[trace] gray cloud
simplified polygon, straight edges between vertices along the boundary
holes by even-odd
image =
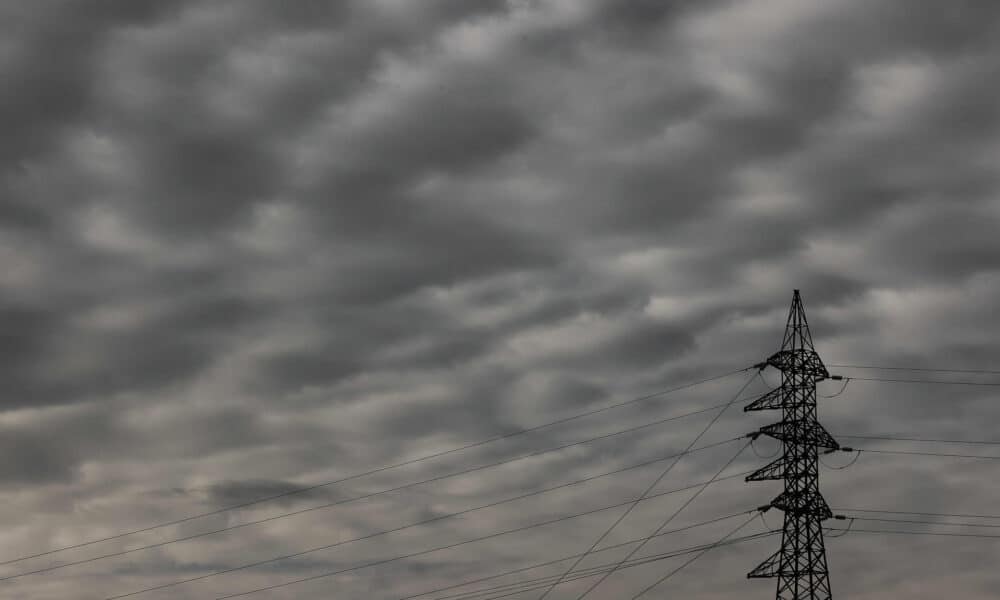
[[[906,2],[752,0],[700,2],[374,0],[361,2],[135,2],[81,6],[55,1],[1,7],[6,94],[0,102],[0,330],[4,339],[0,407],[0,540],[12,558],[347,476],[751,364],[777,349],[792,288],[802,289],[818,349],[829,363],[994,368],[1000,352],[992,322],[999,294],[997,8],[974,2],[941,3],[915,10]],[[372,533],[614,469],[684,448],[709,417],[701,415],[504,466],[199,540],[12,581],[9,594],[26,598],[99,598]],[[6,566],[6,574],[204,531],[481,465],[724,402],[740,384],[734,379],[291,498],[69,553]],[[655,466],[418,528],[163,591],[172,598],[212,597],[419,550],[628,499],[649,485]],[[856,535],[829,543],[835,591],[860,598],[912,593],[914,580],[928,593],[987,599],[998,584],[988,540]],[[580,551],[615,517],[602,514],[273,592],[271,597],[401,596]],[[992,439],[996,411],[990,389],[854,382],[819,409],[831,433]],[[987,461],[868,454],[849,470],[823,470],[823,489],[835,507],[989,513],[994,480]],[[772,592],[742,575],[777,546],[773,538],[712,553],[671,580],[669,592],[724,598]],[[713,486],[677,520],[677,526],[760,505],[777,487],[732,480]],[[732,454],[728,446],[681,460],[661,490],[706,479]],[[608,542],[644,535],[683,500],[674,495],[643,504]],[[747,432],[772,417],[731,409],[703,441],[708,443]],[[594,598],[630,595],[663,571],[656,564],[607,581]],[[651,553],[719,538],[722,525],[659,540]],[[732,469],[748,470],[763,461],[747,452]]]

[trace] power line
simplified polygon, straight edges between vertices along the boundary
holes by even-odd
[[[434,600],[464,600],[496,593],[507,592],[500,595],[489,596],[489,600],[493,600],[546,587],[555,575],[528,580],[444,596],[438,596]],[[760,539],[778,534],[780,531],[766,531],[727,540],[721,544],[717,542],[699,545],[633,559],[618,569],[623,570],[701,551],[706,548],[732,545]],[[405,600],[467,585],[485,579],[492,579],[554,563],[564,559],[560,559],[484,578],[473,580],[408,597],[398,600]],[[561,582],[565,583],[598,575],[613,567],[615,563],[579,569]]]
[[[0,562],[0,566],[10,564],[96,544],[158,529],[181,524],[202,518],[248,507],[304,493],[325,487],[452,454],[544,429],[632,404],[649,400],[731,376],[749,370],[745,368],[709,377],[654,393],[566,417],[531,427],[525,428],[446,450],[429,454],[337,479],[310,485],[193,515],[75,544],[68,545],[29,555],[25,555]],[[711,407],[691,414],[709,411],[719,407]]]
[[[836,509],[845,512],[876,513],[974,518],[1000,519],[1000,515],[985,515],[981,514],[883,510],[877,509]],[[906,535],[938,535],[951,537],[995,538],[1000,536],[984,534],[952,534],[945,532],[930,532],[835,528],[824,528],[830,531],[897,534]],[[455,585],[406,597],[398,600],[411,600],[418,597],[467,585],[474,583],[556,563],[573,557],[565,558],[535,565],[521,569],[507,572],[485,578],[463,582]],[[1000,525],[965,523],[948,523],[936,521],[915,520],[877,519],[850,515],[851,520],[862,520],[950,526],[987,527],[994,528]],[[604,571],[595,571],[584,575],[568,578],[563,582],[594,576]],[[641,538],[618,545],[600,549],[597,552],[642,541]],[[775,535],[781,531],[769,531],[762,534],[755,534],[745,538],[771,535]],[[520,593],[548,586],[543,584],[532,588],[519,590]],[[438,598],[437,600],[448,598],[466,598],[465,594]],[[706,544],[690,551],[695,552],[706,547]],[[467,597],[484,593],[480,591],[472,593]],[[552,580],[553,576],[534,581]],[[630,568],[631,563],[620,568]],[[508,585],[523,585],[528,582]]]
[[[826,539],[835,539],[843,537],[849,533],[852,529],[855,522],[854,518],[848,520],[848,524],[845,529],[841,529],[839,535],[831,535],[831,529],[824,529],[824,534]]]
[[[850,439],[860,439],[890,441],[906,441],[932,443],[967,444],[968,445],[1000,445],[1000,441],[970,440],[943,439],[937,438],[920,438],[910,437],[888,436],[854,435],[840,435],[839,437]]]
[[[853,450],[860,452],[885,454],[908,455],[924,456],[945,457],[980,459],[1000,460],[1000,456],[977,455],[967,454],[945,453],[914,451],[892,450],[872,449],[854,448]]]
[[[749,440],[745,445],[740,448],[720,469],[677,509],[666,519],[662,523],[653,533],[648,536],[627,554],[620,562],[623,563],[630,559],[637,553],[657,534],[661,531],[702,493],[707,487],[720,478],[721,475],[750,444]],[[582,600],[605,581],[616,570],[612,569],[595,582],[576,599]],[[735,535],[735,531],[729,535]],[[757,515],[753,515],[751,519]]]
[[[218,597],[213,600],[227,600],[231,598],[240,597],[328,577],[376,566],[452,548],[509,534],[539,527],[607,509],[624,505],[628,503],[621,503],[614,506],[578,514],[528,526],[524,526],[495,533],[485,536],[434,548],[371,562],[356,566],[323,573],[241,592]],[[673,530],[670,533],[688,530],[702,525],[745,514],[748,511],[742,511],[726,517],[719,517],[705,522],[691,525]],[[126,596],[117,596],[113,598],[121,598]],[[105,600],[113,600],[111,597]]]
[[[979,514],[957,513],[926,512],[914,511],[885,510],[875,509],[838,508],[836,510],[841,512],[871,513],[928,516],[949,517],[958,518],[971,518],[994,519],[1000,519],[1000,515],[987,515]]]
[[[632,511],[641,499],[647,495],[660,483],[679,461],[681,457],[679,456],[662,471],[646,489],[641,496],[622,513],[593,543],[588,550],[567,569],[566,574],[570,572],[612,532]],[[687,449],[692,448],[711,428],[721,417],[729,406],[736,402],[754,379],[752,375],[740,388],[727,403],[698,434],[688,445]],[[553,585],[544,591],[538,600],[544,600],[561,580],[557,580]],[[590,591],[589,589],[577,599],[581,599]]]
[[[636,600],[674,575],[688,566],[706,553],[724,543],[730,538],[752,522],[757,517],[755,513],[746,521],[737,527],[717,542],[705,548],[688,560],[666,574],[655,582],[634,595],[630,600]]]
[[[443,596],[438,596],[434,600],[464,600],[493,593],[508,592],[497,596],[490,596],[492,600],[547,587],[556,574],[548,576]],[[766,531],[730,539],[720,545],[718,542],[699,545],[651,555],[632,560],[618,570],[622,570],[700,551],[706,548],[732,545],[775,535],[781,531]],[[577,557],[573,555],[489,576],[475,579],[404,597],[397,600],[408,600],[449,590],[546,566]],[[597,575],[613,567],[616,563],[609,563],[574,571],[572,575],[564,579],[562,583],[583,579]],[[640,540],[632,540],[624,543],[606,547],[598,551],[625,546]]]
[[[889,534],[914,535],[952,537],[999,539],[1000,535],[986,534],[960,533],[919,531],[872,529],[862,529],[854,528],[849,531],[852,533],[878,533]],[[847,528],[826,528],[830,531],[847,531]]]
[[[288,586],[325,577],[328,577],[377,565],[451,548],[483,539],[483,537],[450,545],[383,560],[333,572],[325,573],[253,590],[216,598],[215,600],[224,600]],[[760,533],[703,545],[637,559],[616,569],[625,569],[690,553],[703,552],[716,547],[748,541],[778,534],[781,531],[766,531]],[[408,600],[522,572],[550,565],[581,556],[576,554],[484,577],[465,581],[445,587],[403,597],[397,600]],[[437,599],[449,598],[453,599],[471,597],[516,586],[539,582],[536,586],[517,590],[503,596],[493,596],[490,600],[506,596],[548,587],[554,575],[544,578],[467,592],[461,595],[448,596]],[[915,531],[906,531],[879,529],[854,529],[850,532],[910,535],[926,535],[947,537],[1000,538],[1000,535]],[[615,568],[616,562],[579,571],[564,579],[562,583],[594,576]],[[661,533],[657,536],[663,536],[747,514],[747,510]],[[646,538],[638,538],[596,550],[595,552],[601,552],[630,545],[641,541]],[[847,533],[848,528],[826,527],[827,532],[843,531]],[[486,537],[496,537],[511,532],[502,532]],[[753,521],[752,517],[738,529]],[[542,526],[538,524],[526,527],[531,528]],[[859,512],[865,512],[864,509],[855,509]],[[114,596],[119,599],[125,596]],[[861,517],[851,517],[860,520]],[[941,525],[945,523],[931,523]]]
[[[872,370],[880,370],[901,371],[924,372],[959,373],[982,374],[995,374],[1000,375],[1000,370],[961,369],[946,369],[934,368],[912,367],[877,366],[865,365],[831,364],[827,366],[838,368],[848,368]]]
[[[782,451],[779,445],[772,454],[768,455],[763,455],[758,452],[756,448],[756,439],[752,437],[751,440],[750,448],[757,458],[764,459],[771,459],[778,455]]]
[[[851,380],[848,376],[843,379],[843,383],[840,389],[836,393],[829,395],[821,395],[820,397],[827,399],[830,399],[838,397],[844,393],[848,386]]]
[[[703,409],[692,413],[671,417],[575,442],[476,467],[466,469],[449,474],[430,478],[403,485],[328,503],[219,528],[212,530],[105,554],[89,558],[60,564],[1,577],[0,581],[8,580],[30,575],[49,572],[64,568],[121,556],[141,551],[205,537],[234,530],[291,517],[364,499],[375,497],[380,495],[479,471],[572,447],[632,432],[707,411],[712,409]]]
[[[491,596],[498,598],[546,587],[552,580],[557,579],[558,575],[550,575],[544,577],[469,591],[445,596],[439,596],[434,600],[449,600],[466,599],[506,591],[511,592],[502,596]],[[650,555],[631,560],[618,570],[638,566],[700,551],[714,544],[708,543]],[[619,563],[615,562],[582,569],[573,572],[560,583],[565,583],[579,579],[583,579],[595,576],[613,569]],[[777,532],[764,532],[741,537],[737,539],[729,540],[733,544],[772,535]],[[468,582],[450,587],[457,587],[469,584]],[[524,569],[537,568],[538,564]],[[549,561],[548,565],[560,561]],[[426,592],[421,595],[427,595],[434,592]],[[627,545],[635,542],[629,542],[621,545]],[[490,578],[495,578],[501,575],[497,575]]]
[[[935,380],[909,379],[882,378],[862,377],[846,377],[844,378],[853,381],[888,382],[897,383],[935,384],[950,385],[979,386],[984,386],[995,387],[1000,386],[1000,382],[981,382],[959,381]]]
[[[323,550],[329,549],[427,524],[516,501],[595,480],[607,476],[617,474],[673,458],[673,455],[648,461],[540,490],[505,499],[393,528],[292,553],[216,571],[182,580],[177,580],[105,599],[112,600],[133,596],[152,591],[160,590],[213,577],[301,556]],[[658,493],[645,498],[650,499],[692,489],[703,484],[700,483]],[[589,514],[596,511],[587,511],[583,513],[559,518],[555,522]],[[629,504],[630,500],[610,506],[599,508],[596,512]],[[701,449],[720,445],[736,440],[728,440],[700,448]],[[725,478],[730,479],[744,475],[746,473],[739,473]]]
[[[836,466],[828,465],[823,459],[821,454],[817,458],[818,462],[828,469],[833,470],[844,470],[853,466],[859,459],[861,455],[861,451],[855,451],[852,459],[847,463],[840,466]]]
[[[849,516],[848,518],[860,521],[881,522],[911,524],[934,525],[947,526],[966,527],[1000,528],[1000,524],[966,523],[951,523],[938,521],[934,521],[910,519],[896,519],[854,516]]]

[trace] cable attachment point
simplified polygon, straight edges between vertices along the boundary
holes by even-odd
[[[844,515],[839,515],[839,514],[832,517],[836,520],[845,520],[848,518]]]
[[[750,368],[754,368],[759,370],[757,371],[763,371],[768,365],[768,361],[764,361],[759,363],[755,364]]]
[[[756,510],[760,512],[761,513],[765,513],[772,508],[772,504],[768,504],[760,506],[756,509]]]
[[[829,375],[828,379],[836,381],[841,381],[845,379],[845,377],[841,375]]]

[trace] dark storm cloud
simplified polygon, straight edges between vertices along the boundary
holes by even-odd
[[[93,91],[91,87],[97,49],[105,42],[105,33],[117,26],[140,25],[170,12],[177,3],[169,2],[153,3],[141,2],[118,5],[106,3],[88,7],[62,2],[46,2],[30,10],[22,6],[9,5],[3,9],[5,36],[8,42],[4,73],[8,83],[20,93],[5,94],[0,112],[4,129],[7,134],[2,157],[6,171],[12,167],[48,151],[63,129],[73,124],[87,111]],[[54,50],[62,57],[59,61],[49,60]]]
[[[319,499],[329,501],[330,495],[322,489],[305,492],[301,492],[301,486],[289,482],[269,480],[246,480],[235,482],[219,482],[211,485],[207,491],[208,503],[220,507],[226,507],[234,505],[239,505],[265,497],[286,495],[282,499],[275,501],[278,505],[289,506],[297,502]],[[289,497],[289,492],[297,492]]]
[[[250,319],[261,315],[263,307],[237,297],[192,294],[188,299],[177,295],[171,304],[163,304],[135,322],[129,322],[129,311],[142,311],[138,305],[145,302],[155,303],[155,291],[166,293],[176,287],[149,280],[143,280],[144,291],[129,289],[134,284],[115,276],[111,278],[117,282],[115,298],[98,298],[92,293],[76,298],[77,303],[47,299],[41,305],[10,304],[0,313],[10,354],[4,363],[6,385],[3,394],[3,404],[8,407],[69,403],[120,392],[148,390],[173,384],[202,370],[211,363],[213,349],[233,330]],[[164,283],[171,281],[171,273],[159,273]],[[124,321],[115,324],[116,312],[122,312]]]
[[[352,475],[754,363],[777,349],[791,288],[802,289],[818,349],[829,363],[995,368],[999,349],[991,317],[1000,294],[998,268],[998,13],[985,3],[815,2],[768,0],[677,2],[589,0],[261,2],[34,3],[3,7],[2,71],[10,91],[0,102],[0,186],[1,492],[5,555],[38,552]],[[116,560],[97,562],[60,578],[15,580],[24,597],[101,597],[365,535],[620,467],[684,448],[708,417],[690,418],[498,467]],[[177,598],[212,597],[448,543],[635,496],[656,476],[651,466],[455,519],[164,591]],[[187,535],[467,469],[726,401],[740,384],[735,378],[647,403],[236,512],[188,522],[156,536]],[[288,597],[371,596],[399,597],[487,573],[577,552],[590,544],[610,516],[597,516],[287,589]],[[908,549],[892,538],[846,536],[829,545],[836,589],[852,595],[905,593],[914,577],[934,592],[984,599],[998,583],[979,541],[922,541]],[[990,439],[997,414],[988,388],[905,388],[855,381],[819,409],[830,432]],[[993,479],[985,465],[865,454],[852,469],[824,471],[823,489],[836,507],[988,513]],[[770,593],[741,576],[776,545],[764,541],[728,549],[691,567],[668,591],[732,597]],[[763,504],[777,488],[733,480],[710,489],[680,517],[688,523]],[[706,479],[732,454],[727,446],[679,462],[663,489]],[[623,523],[615,541],[649,532],[680,499],[665,497],[644,505]],[[731,409],[701,442],[737,437],[771,417]],[[594,598],[630,595],[652,571],[609,580]],[[714,530],[663,540],[663,550],[722,536]],[[761,461],[747,453],[732,468],[750,469]]]
[[[4,94],[0,104],[0,125],[6,133],[0,156],[0,183],[3,187],[0,212],[7,227],[18,226],[36,230],[50,228],[57,217],[52,211],[65,200],[61,198],[41,198],[19,192],[21,179],[34,172],[35,166],[58,147],[65,133],[88,117],[93,107],[94,77],[100,50],[108,33],[118,27],[139,26],[171,13],[178,3],[167,1],[157,3],[139,2],[119,5],[104,3],[93,6],[60,2],[45,2],[32,9],[10,5],[2,9],[4,48],[3,73],[13,93]]]

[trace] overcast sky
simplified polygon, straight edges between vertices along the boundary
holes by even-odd
[[[0,562],[347,476],[751,365],[778,349],[793,288],[801,289],[817,348],[826,363],[1000,369],[1000,92],[1000,2],[847,0],[668,1],[664,0],[40,1],[0,3],[0,353]],[[3,598],[96,600],[357,537],[654,459],[687,448],[714,411],[503,466],[209,537],[0,583]],[[722,404],[748,380],[744,374],[520,437],[234,512],[0,567],[3,577],[336,501]],[[206,600],[485,535],[635,498],[663,471],[663,462],[465,516],[135,597]],[[1000,540],[856,533],[827,542],[834,594],[855,599],[993,598],[999,586]],[[624,508],[247,597],[265,599],[396,598],[585,551]],[[997,461],[864,453],[852,468],[821,470],[822,490],[834,508],[1000,514]],[[995,440],[1000,411],[995,388],[853,381],[839,397],[820,400],[820,419],[834,433]],[[744,577],[779,546],[774,537],[711,552],[646,597],[770,598],[775,582]],[[766,504],[781,486],[733,479],[708,487],[669,527],[690,524]],[[648,534],[689,497],[687,492],[644,502],[604,541],[609,545]],[[730,443],[682,459],[656,489],[667,490],[705,481],[740,448]],[[617,573],[588,596],[593,600],[628,598],[681,562],[677,559]],[[730,439],[778,418],[732,407],[698,444]],[[728,521],[659,539],[644,554],[716,541],[739,522]],[[989,454],[993,447],[844,440],[859,447]],[[830,369],[844,375],[979,379],[983,376]],[[766,461],[747,449],[725,474],[753,469]],[[770,369],[749,384],[747,399],[779,383]],[[585,582],[561,586],[549,598],[576,598]],[[781,526],[774,510],[743,533]],[[764,458],[777,448],[764,438],[754,448]],[[840,453],[824,460],[837,468],[852,458]],[[819,394],[834,395],[841,385],[825,381]],[[521,574],[526,578],[558,573],[557,567]],[[856,522],[858,529],[906,526]],[[621,557],[609,551],[585,566]]]

